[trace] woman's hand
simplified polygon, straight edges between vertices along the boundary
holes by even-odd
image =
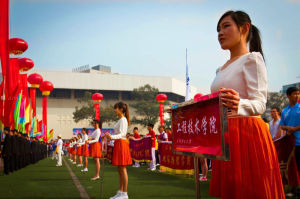
[[[239,103],[240,100],[239,93],[232,89],[222,88],[220,88],[221,96],[220,94],[221,100],[223,105],[228,108],[233,110],[238,111]]]
[[[107,132],[105,135],[110,141],[111,139],[111,137],[110,133]]]

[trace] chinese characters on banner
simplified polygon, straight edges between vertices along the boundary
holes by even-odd
[[[152,160],[151,151],[152,145],[152,141],[150,136],[147,136],[137,140],[130,140],[130,145],[129,143],[131,154],[132,159],[137,162],[148,162]]]
[[[199,102],[190,104],[176,108],[172,108],[172,118],[173,140],[173,151],[192,153],[222,157],[223,156],[224,142],[222,142],[222,136],[224,136],[221,127],[221,120],[224,119],[221,110],[218,94],[213,94],[210,98],[203,100]]]
[[[190,156],[178,155],[173,154],[172,149],[172,142],[163,142],[165,143],[160,143],[160,159],[161,157],[160,165],[160,169],[169,172],[177,174],[187,174],[191,175],[194,174],[194,166],[193,157]]]

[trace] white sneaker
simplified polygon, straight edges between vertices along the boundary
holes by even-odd
[[[121,192],[122,191],[118,190],[116,195],[112,197],[109,198],[112,199],[119,199],[120,195],[121,197]]]
[[[156,168],[152,168],[149,170],[154,171],[156,170]]]
[[[82,164],[78,164],[77,167],[82,167],[84,165]]]
[[[121,195],[116,199],[128,199],[128,195],[127,192],[121,192]]]
[[[88,172],[88,168],[85,168],[80,171],[82,172]]]
[[[76,164],[76,162],[72,162],[72,164]]]
[[[94,181],[99,179],[99,176],[91,178],[91,181]]]

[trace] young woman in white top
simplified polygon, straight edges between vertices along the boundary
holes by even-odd
[[[76,136],[78,137],[77,146],[77,151],[76,156],[77,154],[79,162],[77,166],[78,167],[79,167],[83,166],[82,161],[82,145],[83,139],[82,141],[82,136],[80,133]]]
[[[129,109],[128,105],[122,102],[120,102],[114,105],[114,111],[116,115],[117,115],[119,119],[117,123],[115,124],[114,129],[114,135],[109,135],[111,134],[107,133],[104,135],[110,140],[115,140],[114,143],[114,147],[112,160],[112,164],[118,166],[118,168],[120,188],[115,196],[114,196],[109,199],[128,199],[127,189],[128,183],[128,177],[127,172],[126,165],[131,165],[132,161],[128,141],[127,143],[126,136],[129,123],[130,125],[129,113]]]
[[[76,157],[77,151],[77,139],[78,141],[77,137],[74,137],[73,144],[73,153],[72,154],[73,156],[72,161],[73,159],[72,164],[76,164],[77,160],[77,155]]]
[[[96,168],[95,172],[95,176],[90,180],[95,180],[99,179],[100,166],[100,162],[99,158],[101,157],[101,144],[99,141],[100,135],[101,137],[101,132],[100,128],[102,128],[102,124],[100,121],[96,120],[94,120],[92,124],[95,130],[94,131],[92,134],[91,139],[86,141],[86,144],[91,144],[90,147],[91,147],[90,152],[90,156],[93,157],[95,164]]]
[[[68,156],[69,154],[69,160],[72,161],[72,150],[73,142],[73,138],[71,139],[70,140],[68,151],[69,152]]]
[[[245,12],[239,11],[227,11],[220,19],[217,26],[218,35],[218,39],[222,49],[230,51],[230,60],[217,70],[216,76],[211,86],[211,92],[221,91],[222,104],[229,109],[228,116],[228,124],[230,155],[230,161],[213,161],[212,176],[210,186],[210,194],[216,197],[235,199],[239,198],[248,199],[276,199],[285,198],[282,184],[277,156],[268,128],[260,116],[266,110],[267,90],[267,74],[262,51],[259,30],[252,23],[249,16]],[[249,41],[249,50],[247,45]]]
[[[89,155],[88,143],[87,145],[86,142],[88,139],[87,133],[87,129],[86,128],[82,128],[81,133],[82,131],[82,155],[84,158],[84,169],[80,170],[83,172],[87,172],[88,170],[88,158],[87,158]]]

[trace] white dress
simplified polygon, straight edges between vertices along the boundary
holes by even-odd
[[[216,73],[216,76],[211,86],[211,92],[219,91],[220,88],[229,88],[233,89],[239,93],[240,99],[239,105],[237,113],[232,113],[241,116],[247,116],[260,115],[264,113],[266,109],[267,93],[267,73],[265,64],[263,58],[261,54],[257,52],[252,52],[246,54],[242,56],[222,70],[219,68]]]

